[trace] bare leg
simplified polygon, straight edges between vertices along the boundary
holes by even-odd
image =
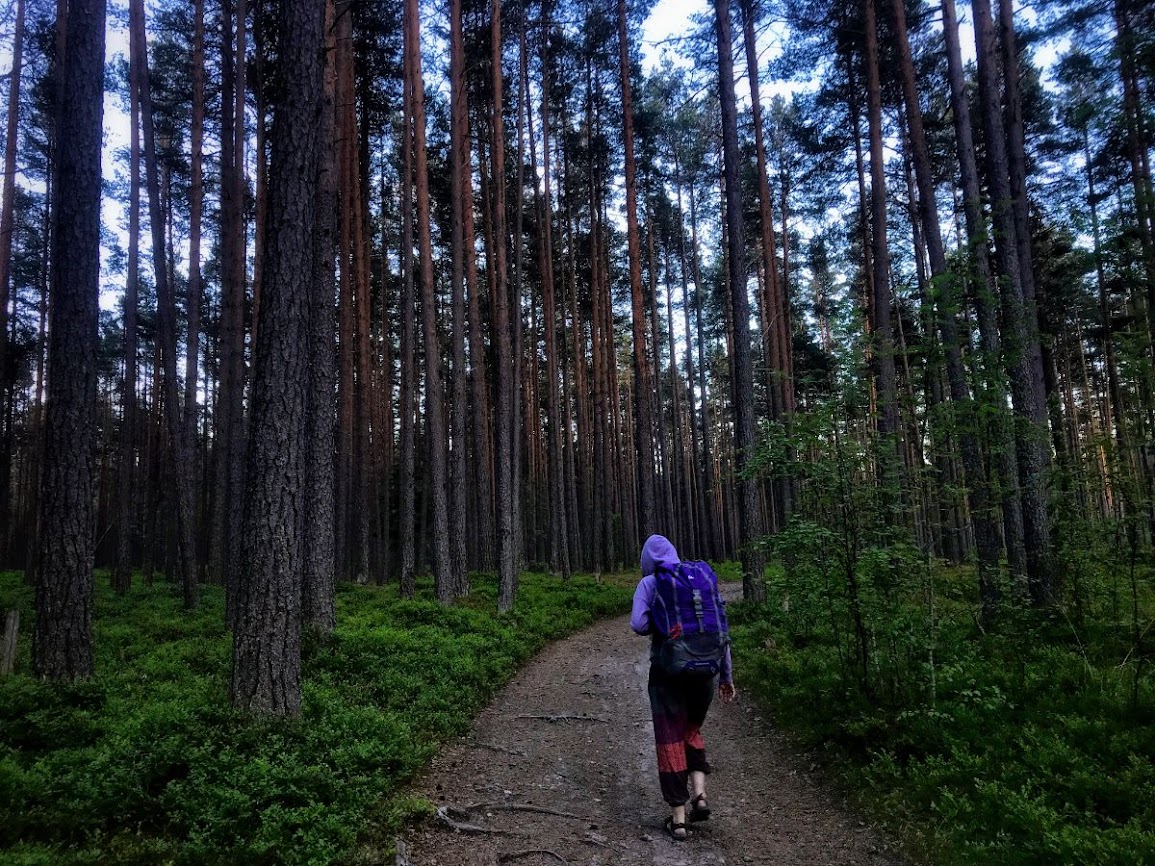
[[[704,798],[706,793],[706,773],[699,771],[691,771],[689,775],[689,789],[691,800],[695,799],[700,796]]]

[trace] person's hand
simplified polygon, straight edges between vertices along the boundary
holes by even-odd
[[[733,683],[720,683],[718,687],[718,694],[721,701],[726,704],[732,703],[736,698],[737,692]]]

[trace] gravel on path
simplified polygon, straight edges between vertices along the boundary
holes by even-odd
[[[757,707],[742,696],[731,706],[714,701],[703,732],[713,772],[708,781],[708,797],[713,813],[710,821],[693,825],[687,842],[673,842],[662,827],[669,811],[660,798],[646,687],[649,640],[632,634],[626,617],[600,623],[549,647],[525,667],[478,718],[470,734],[445,748],[415,787],[439,808],[439,818],[410,829],[405,838],[406,855],[411,866],[659,866],[722,864],[769,866],[902,866],[896,846],[845,805],[806,756],[799,755],[770,726]],[[735,658],[736,681],[741,692],[741,658]]]

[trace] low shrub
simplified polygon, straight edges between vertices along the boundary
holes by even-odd
[[[425,583],[414,600],[400,600],[394,587],[341,586],[338,590],[338,627],[330,637],[306,636],[303,648],[303,710],[299,720],[265,723],[232,710],[228,698],[231,641],[223,626],[223,597],[216,587],[205,587],[201,608],[185,613],[173,586],[136,584],[126,597],[116,597],[99,575],[96,599],[96,676],[88,682],[65,685],[42,683],[28,676],[28,636],[21,637],[18,674],[0,682],[0,862],[8,864],[289,864],[354,862],[367,845],[385,847],[406,815],[425,806],[406,798],[401,788],[433,755],[440,741],[465,731],[474,715],[528,658],[546,643],[604,617],[628,611],[633,580],[558,579],[533,573],[522,577],[515,611],[497,615],[495,577],[476,574],[473,594],[457,607],[442,607]],[[24,623],[32,623],[32,595],[17,573],[0,574],[0,609],[19,605]]]
[[[859,573],[870,662],[865,675],[855,663],[843,588],[816,575],[771,573],[771,604],[732,606],[738,678],[773,710],[775,720],[804,747],[824,754],[848,789],[905,841],[916,858],[945,866],[1128,866],[1155,861],[1155,688],[1142,656],[1127,639],[1129,623],[1110,618],[1110,605],[1085,606],[1078,625],[1066,605],[1050,612],[1006,609],[1000,621],[983,629],[977,624],[973,571],[935,567],[932,576],[912,570],[887,600],[866,567]],[[1154,608],[1145,579],[1136,594],[1143,611]],[[928,602],[927,579],[933,581],[934,603]]]

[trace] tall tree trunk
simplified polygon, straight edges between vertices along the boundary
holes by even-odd
[[[137,425],[138,324],[140,183],[139,101],[135,86],[130,86],[129,220],[123,331],[125,336],[120,441],[120,462],[118,471],[117,522],[117,551],[112,576],[112,586],[121,595],[130,589],[135,535],[136,502],[134,477]]]
[[[477,565],[483,569],[491,569],[493,564],[495,504],[494,494],[493,431],[487,356],[482,335],[482,312],[480,282],[477,267],[473,185],[471,159],[471,139],[467,114],[462,132],[464,153],[461,168],[463,174],[461,204],[463,226],[464,268],[469,310],[469,335],[470,379],[472,398],[472,424],[477,550]]]
[[[417,0],[407,0],[406,49],[410,54],[412,81],[413,119],[417,206],[417,230],[419,244],[422,316],[424,333],[426,387],[425,392],[425,413],[429,429],[428,439],[433,516],[432,535],[433,563],[437,597],[444,603],[451,603],[461,580],[453,572],[450,551],[448,513],[448,443],[445,413],[445,396],[442,375],[442,349],[437,320],[437,301],[434,282],[428,170],[426,145],[424,85],[421,65]]]
[[[98,319],[102,112],[105,33],[105,5],[103,0],[70,0],[66,23],[69,54],[63,61],[57,116],[59,135],[55,164],[52,245],[51,325],[48,336],[48,395],[40,511],[39,560],[36,577],[36,615],[33,633],[33,670],[38,677],[51,680],[87,679],[93,672],[92,592]]]
[[[1116,32],[1116,52],[1119,58],[1120,74],[1124,100],[1124,116],[1127,138],[1127,150],[1134,200],[1135,222],[1142,252],[1147,293],[1148,323],[1151,340],[1155,344],[1155,213],[1155,199],[1153,199],[1149,172],[1145,170],[1145,156],[1149,145],[1144,134],[1144,108],[1142,104],[1136,60],[1138,41],[1132,23],[1127,0],[1113,0],[1112,9]]]
[[[976,416],[967,383],[956,316],[959,303],[956,279],[948,268],[935,197],[935,188],[908,38],[904,0],[890,0],[894,16],[895,38],[899,52],[905,108],[918,193],[919,212],[936,296],[935,303],[938,325],[946,358],[947,376],[953,411],[962,421],[962,425],[953,425],[958,437],[966,480],[969,509],[973,520],[978,557],[978,576],[980,595],[984,614],[989,620],[997,611],[1000,591],[997,580],[1000,548],[995,501],[987,478],[975,429]]]
[[[324,5],[306,0],[283,0],[283,29],[279,52],[284,77],[274,106],[269,181],[269,224],[266,237],[263,297],[253,385],[248,481],[242,530],[246,589],[235,630],[231,696],[236,707],[262,715],[293,716],[300,712],[300,657],[302,540],[307,496],[305,462],[309,366],[307,311],[312,280],[319,144],[319,120],[323,86]]]
[[[467,376],[465,362],[465,312],[464,237],[462,200],[464,184],[472,184],[467,131],[468,105],[464,77],[465,62],[461,0],[450,0],[450,84],[451,118],[450,128],[451,250],[452,354],[452,401],[450,469],[450,524],[452,571],[459,581],[453,592],[457,597],[469,592],[466,543],[466,511],[469,488],[466,459],[466,394]]]
[[[963,190],[963,199],[969,249],[975,268],[978,322],[983,349],[984,400],[993,410],[987,438],[1001,496],[1003,534],[1009,569],[1013,577],[1026,578],[1026,555],[1018,474],[1018,460],[1015,452],[1012,420],[1006,409],[1007,397],[1000,365],[1002,352],[997,309],[999,295],[988,253],[987,223],[982,211],[979,177],[975,154],[969,100],[965,87],[957,18],[954,0],[942,0],[943,28],[946,45],[952,110]]]
[[[1057,583],[1052,556],[1048,507],[1047,475],[1050,465],[1046,395],[1042,372],[1038,322],[1033,299],[1026,297],[1009,172],[1005,129],[997,80],[998,60],[989,0],[973,0],[979,86],[987,148],[988,178],[991,194],[997,263],[1002,274],[1002,331],[1005,362],[1008,370],[1015,412],[1019,419],[1015,434],[1021,492],[1028,587],[1034,604],[1049,604],[1056,600]]]
[[[716,30],[719,67],[719,93],[721,106],[724,159],[728,269],[730,285],[729,307],[732,315],[734,334],[732,394],[735,423],[734,448],[738,490],[739,540],[742,561],[744,598],[757,602],[765,601],[766,593],[763,556],[756,546],[763,532],[757,481],[748,473],[754,442],[753,374],[750,353],[748,275],[739,173],[738,135],[729,4],[728,0],[715,0]]]
[[[550,494],[550,570],[566,578],[571,574],[567,497],[564,473],[563,427],[569,429],[563,418],[558,396],[559,378],[557,327],[557,308],[555,294],[553,253],[553,214],[551,190],[551,171],[549,85],[551,75],[549,49],[549,0],[542,0],[541,62],[542,88],[541,118],[542,158],[540,169],[541,182],[533,184],[537,201],[539,246],[538,253],[542,287],[545,332],[548,442],[546,455]],[[538,173],[531,112],[529,112],[529,130],[531,161],[535,177]]]
[[[304,518],[301,615],[304,624],[326,634],[335,628],[335,580],[337,570],[335,524],[336,353],[335,345],[336,291],[335,268],[338,177],[333,141],[336,129],[335,106],[336,78],[333,22],[335,15],[335,0],[325,0],[325,58],[318,124],[318,148],[313,262],[306,303],[306,327],[308,343],[308,375],[306,403],[306,448],[304,456],[305,490],[309,491]]]
[[[337,184],[339,200],[339,346],[339,427],[337,484],[338,508],[337,551],[339,572],[345,579],[357,577],[360,531],[364,515],[359,501],[360,485],[357,480],[360,467],[357,462],[358,439],[357,370],[357,330],[356,271],[354,263],[354,205],[352,199],[358,183],[355,110],[352,22],[352,2],[344,0],[335,11],[334,29],[336,124]]]
[[[198,571],[195,544],[194,479],[189,437],[178,387],[176,304],[166,254],[165,222],[161,198],[158,158],[155,143],[149,67],[147,56],[143,0],[134,0],[129,9],[132,16],[132,49],[142,125],[145,169],[151,231],[153,267],[157,296],[157,334],[164,366],[165,400],[165,416],[171,451],[177,521],[177,553],[185,608],[192,609],[198,602]],[[188,386],[195,388],[195,381]]]
[[[17,0],[12,47],[12,68],[9,78],[9,97],[7,113],[2,201],[0,212],[0,404],[5,414],[3,421],[3,437],[0,441],[0,522],[10,526],[12,522],[10,511],[10,485],[12,461],[13,431],[12,405],[14,398],[14,371],[9,371],[9,325],[8,312],[11,301],[11,267],[13,235],[15,182],[25,14],[25,0]],[[11,558],[7,532],[0,536],[0,566],[7,565]]]
[[[335,23],[337,42],[336,96],[339,107],[339,160],[342,229],[341,272],[347,291],[349,308],[346,314],[348,329],[342,333],[348,345],[348,394],[353,406],[346,409],[348,428],[344,441],[348,449],[347,460],[351,470],[348,481],[347,514],[349,572],[359,584],[368,582],[373,568],[370,555],[370,537],[373,476],[371,461],[371,411],[374,401],[370,371],[370,341],[371,311],[368,232],[366,227],[367,161],[361,143],[367,141],[366,131],[358,128],[357,105],[357,80],[354,60],[353,19],[355,6],[347,2]]]
[[[762,267],[766,292],[765,304],[767,315],[762,323],[764,356],[770,373],[771,418],[789,423],[789,416],[793,408],[793,373],[791,367],[789,309],[777,266],[771,197],[768,174],[754,25],[754,0],[742,0],[743,36],[751,94],[751,109],[755,138],[761,230]],[[782,522],[789,518],[793,506],[793,490],[790,478],[775,478],[774,483],[776,509]]]
[[[239,528],[244,490],[245,452],[244,410],[245,368],[244,308],[245,304],[244,172],[245,12],[245,0],[237,0],[234,16],[229,16],[227,0],[221,24],[224,34],[224,69],[222,78],[220,255],[222,267],[220,330],[220,385],[216,408],[214,447],[215,477],[213,488],[215,497],[210,541],[209,578],[226,585],[226,617],[230,624],[234,620],[239,558]]]
[[[702,416],[698,413],[694,396],[695,372],[689,293],[689,266],[687,259],[682,192],[681,162],[675,151],[675,185],[677,200],[677,218],[679,269],[681,284],[683,319],[686,342],[686,383],[688,426],[687,433],[690,443],[692,470],[689,474],[693,483],[693,493],[690,497],[693,521],[695,529],[693,549],[704,555],[709,548],[711,534],[708,529],[710,510],[707,500],[709,489],[704,482],[707,467],[702,455],[700,443],[705,441],[705,426],[703,421],[700,437],[697,419],[705,415],[705,392],[700,390],[699,399],[703,401]]]
[[[654,448],[654,417],[652,403],[653,386],[646,348],[645,304],[641,276],[641,247],[638,223],[636,166],[634,147],[632,90],[625,0],[617,0],[617,15],[623,120],[627,231],[634,352],[634,413],[635,441],[638,476],[639,535],[647,536],[658,530],[655,509]]]
[[[898,447],[900,435],[894,350],[891,322],[892,296],[890,285],[890,260],[887,239],[886,193],[876,13],[874,0],[862,0],[865,32],[865,63],[867,82],[868,119],[870,146],[871,196],[871,230],[873,262],[872,283],[873,343],[877,368],[877,384],[880,406],[878,429],[883,439],[894,437],[893,446],[885,444],[881,459],[886,463],[890,462],[889,447]],[[892,467],[884,467],[884,476],[890,484],[897,484],[897,478],[891,476]]]
[[[415,593],[416,449],[415,407],[416,401],[416,313],[414,301],[415,284],[413,246],[413,167],[412,72],[409,52],[404,53],[404,96],[402,149],[403,177],[400,186],[400,199],[402,227],[401,249],[402,287],[397,317],[401,324],[399,401],[401,462],[399,507],[401,546],[400,594],[404,597],[412,597]]]
[[[705,497],[708,501],[705,524],[707,534],[709,555],[714,559],[724,555],[724,524],[721,503],[719,475],[716,459],[716,449],[713,439],[711,391],[707,387],[707,372],[705,358],[705,343],[703,321],[703,296],[704,288],[700,268],[695,184],[691,181],[689,187],[691,260],[695,289],[694,295],[696,347],[697,351],[699,396],[702,406],[700,419],[705,477]]]
[[[492,93],[491,118],[492,140],[491,145],[493,200],[493,267],[496,279],[493,306],[493,334],[497,349],[496,488],[497,510],[497,550],[499,569],[498,609],[503,612],[513,609],[517,587],[517,536],[513,498],[516,494],[513,460],[515,415],[513,366],[517,361],[512,355],[508,272],[506,249],[505,192],[505,146],[504,141],[501,13],[500,0],[491,0],[491,60]]]
[[[186,292],[186,307],[187,329],[186,337],[184,422],[189,443],[190,472],[195,479],[200,477],[200,453],[196,443],[199,417],[197,396],[199,373],[200,315],[203,291],[201,268],[201,251],[203,208],[203,150],[205,99],[204,84],[204,0],[194,2],[194,26],[192,68],[191,72],[193,89],[190,140],[189,246],[188,278]],[[196,544],[199,551],[201,535],[197,533]],[[194,506],[198,515],[200,509]]]

